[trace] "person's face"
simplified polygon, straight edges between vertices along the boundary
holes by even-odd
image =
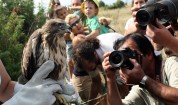
[[[81,4],[81,0],[72,0],[72,6],[76,7],[74,6],[80,6]]]
[[[136,44],[132,39],[128,39],[128,40],[124,42],[124,44],[117,50],[125,49],[126,48],[130,48],[131,50],[135,50],[137,53],[142,55],[142,54],[139,49],[138,49]],[[143,58],[143,57],[142,56],[142,58]],[[141,65],[142,65],[142,64],[141,63]]]
[[[134,0],[133,3],[133,7],[138,8],[140,8],[145,2],[145,0]]]
[[[79,18],[72,18],[71,20],[70,18],[69,25],[71,26],[71,30],[73,34],[82,34],[84,30],[84,28],[81,22],[79,21],[81,20],[77,21]]]
[[[129,48],[136,51],[138,54],[142,55],[141,58],[141,63],[138,62],[141,66],[145,73],[146,74],[151,74],[149,73],[153,71],[149,71],[151,70],[149,68],[154,65],[151,65],[153,61],[152,62],[153,57],[152,54],[146,55],[143,56],[143,55],[139,49],[138,48],[135,42],[133,41],[135,40],[130,39],[126,39],[128,40],[124,42],[124,43],[118,50],[126,48]],[[121,68],[121,70],[124,70],[126,68]]]
[[[83,66],[84,64],[83,70],[87,71],[88,72],[96,70],[97,66],[96,62],[90,62],[87,60],[83,60]]]
[[[97,11],[97,7],[96,9],[95,6],[93,3],[89,2],[85,2],[85,7],[84,11],[86,16],[90,18],[96,15]]]
[[[63,20],[65,20],[65,19],[68,14],[67,10],[64,8],[60,9],[62,10],[57,11],[58,18],[59,18]]]
[[[95,54],[96,61],[92,62],[85,59],[82,60],[83,66],[84,64],[83,70],[87,71],[88,72],[96,70],[96,69],[99,64],[99,59],[97,54]]]

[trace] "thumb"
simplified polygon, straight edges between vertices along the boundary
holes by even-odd
[[[43,78],[43,79],[47,77],[52,70],[53,70],[55,66],[53,61],[49,60],[47,61],[41,65],[41,67],[37,70],[32,78],[33,79],[39,79]]]
[[[165,26],[161,24],[158,22],[158,19],[156,19],[156,24],[158,28],[163,28]]]

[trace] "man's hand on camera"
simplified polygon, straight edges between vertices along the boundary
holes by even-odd
[[[135,84],[135,85],[140,83],[141,80],[145,74],[139,63],[134,59],[130,59],[131,63],[135,66],[134,67],[132,70],[124,69],[126,68],[121,68],[119,72],[120,72],[120,76],[121,78],[125,83],[126,84]]]
[[[167,29],[167,28],[158,22],[156,23],[157,25],[157,27],[151,24],[147,25],[146,33],[148,37],[150,37],[153,41],[154,42],[161,45],[165,46],[170,43],[170,42],[172,39],[173,38],[171,34]]]
[[[109,58],[110,52],[104,54],[104,59],[102,63],[103,69],[104,69],[106,73],[107,79],[112,80],[114,80],[115,82],[116,78],[116,74],[115,76],[116,72],[117,71],[113,69],[109,61]]]
[[[54,69],[54,62],[52,61],[47,61],[38,69],[30,81],[29,81],[23,86],[21,90],[20,90],[9,100],[2,105],[52,105],[54,103],[56,99],[53,93],[58,91],[61,90],[62,90],[60,86],[60,85],[57,84],[57,81],[55,81],[49,78],[46,79],[46,78],[50,72]]]

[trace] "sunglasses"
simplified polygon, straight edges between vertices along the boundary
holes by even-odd
[[[72,30],[73,27],[77,25],[80,21],[80,19],[77,19],[75,22],[70,25],[69,30]]]

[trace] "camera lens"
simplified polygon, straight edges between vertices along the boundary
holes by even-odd
[[[140,25],[145,26],[149,23],[150,19],[151,18],[149,13],[145,10],[139,10],[136,15],[136,17],[137,21]]]
[[[120,54],[119,53],[115,53],[112,57],[111,59],[114,64],[117,64],[121,62],[122,58]]]
[[[115,67],[119,67],[123,64],[124,60],[123,55],[121,51],[114,51],[110,54],[109,59],[109,61],[112,66]]]

